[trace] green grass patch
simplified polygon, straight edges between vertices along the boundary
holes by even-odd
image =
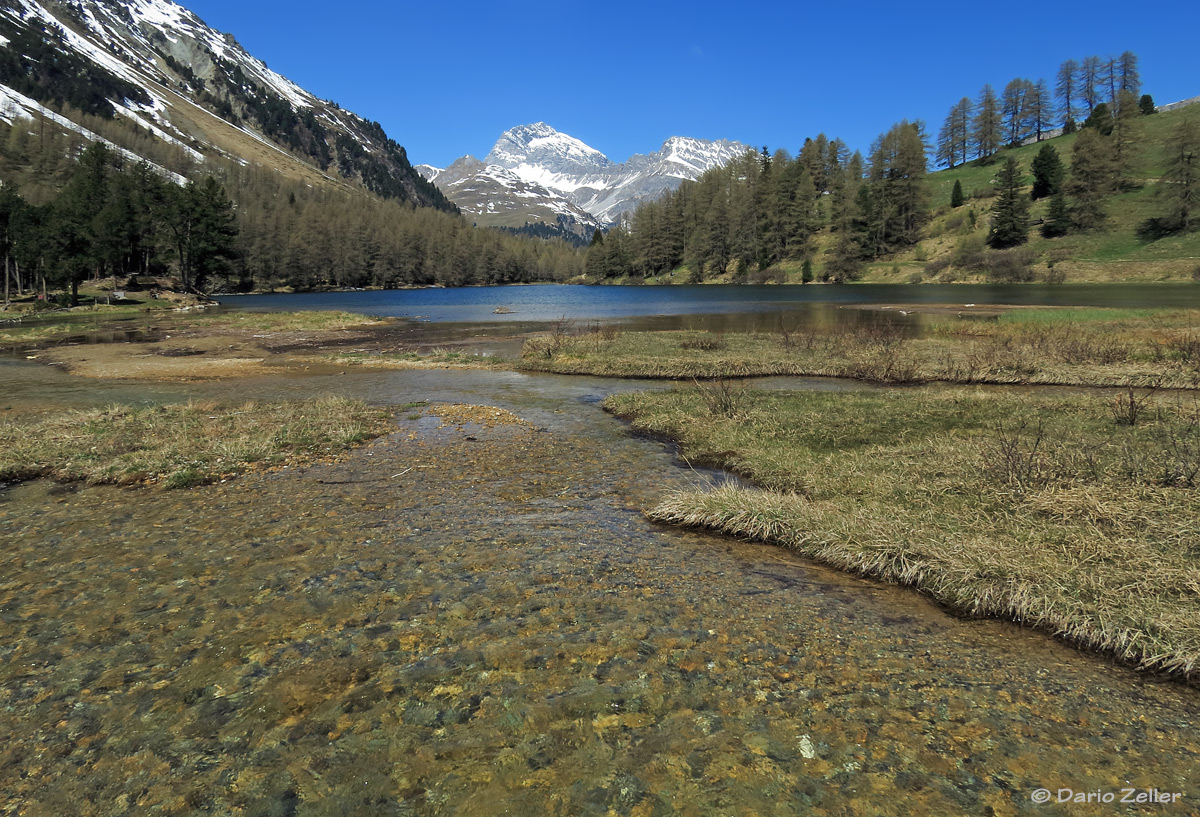
[[[1005,310],[997,318],[998,324],[1033,325],[1057,325],[1073,323],[1093,323],[1136,322],[1148,325],[1169,323],[1176,326],[1190,326],[1200,319],[1200,312],[1187,310],[1166,310],[1150,308],[1102,308],[1081,307],[1077,308],[1038,308]]]
[[[303,331],[334,331],[378,324],[386,319],[339,311],[276,312],[253,312],[249,311],[166,313],[162,309],[148,310],[142,307],[90,307],[72,311],[25,315],[20,320],[0,324],[0,345],[35,344],[73,335],[117,329],[128,331],[153,329],[168,320],[174,328],[217,332],[224,331],[251,331],[265,333]]]
[[[671,493],[648,515],[661,521],[708,528],[791,547],[819,561],[861,574],[918,587],[941,602],[966,613],[1007,618],[1061,635],[1074,643],[1110,652],[1142,666],[1191,677],[1200,663],[1200,536],[1200,405],[1192,398],[1148,397],[1135,424],[1122,423],[1113,399],[1102,396],[1031,396],[956,387],[864,393],[768,392],[719,383],[610,397],[605,406],[643,431],[677,440],[688,461],[728,468],[748,477],[757,486]]]
[[[339,353],[325,356],[327,360],[338,365],[384,368],[429,368],[444,367],[489,369],[502,368],[510,365],[510,361],[496,356],[440,348],[436,348],[426,352],[409,351],[391,352],[355,352]]]
[[[303,331],[330,331],[378,324],[389,319],[342,311],[325,311],[315,310],[296,312],[219,311],[191,313],[179,316],[177,320],[183,325],[216,330],[252,330],[264,332]]]
[[[169,488],[184,487],[226,479],[252,468],[301,463],[336,454],[362,442],[390,431],[393,411],[338,397],[324,397],[300,402],[250,402],[237,405],[198,403],[141,408],[116,405],[103,409],[70,412],[11,422],[0,422],[0,480],[10,481],[46,476],[63,481],[122,484],[153,483]]]

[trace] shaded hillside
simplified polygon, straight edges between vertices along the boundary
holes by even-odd
[[[72,2],[40,2],[36,0],[1,0],[0,35],[7,43],[0,57],[0,115],[7,121],[39,117],[45,108],[84,128],[84,116],[123,123],[135,134],[145,132],[181,149],[196,163],[219,157],[273,167],[286,175],[320,184],[350,182],[384,197],[450,211],[456,210],[437,189],[414,171],[403,148],[374,123],[316,97],[277,74],[243,50],[232,37],[210,29],[192,13],[168,0],[76,0]]]

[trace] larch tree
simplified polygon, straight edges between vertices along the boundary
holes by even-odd
[[[1011,146],[1019,146],[1026,136],[1028,115],[1027,108],[1032,83],[1025,79],[1018,78],[1009,82],[1003,91],[1001,104],[1002,130],[1007,144]]]
[[[1116,173],[1116,164],[1110,140],[1100,130],[1093,128],[1082,128],[1073,146],[1070,178],[1066,191],[1072,198],[1071,219],[1072,227],[1081,230],[1093,230],[1102,227],[1106,219],[1104,200],[1113,190]]]
[[[1141,84],[1137,55],[1130,51],[1124,51],[1118,60],[1119,90],[1128,92],[1136,97],[1140,94]]]
[[[1101,59],[1097,56],[1088,56],[1081,63],[1078,78],[1079,94],[1090,115],[1097,105],[1101,103],[1100,94],[1100,87],[1103,67]]]
[[[936,158],[939,164],[951,168],[967,162],[971,136],[971,123],[974,105],[969,98],[964,97],[952,107],[939,133]]]
[[[1111,107],[1115,108],[1117,105],[1117,96],[1119,84],[1119,71],[1117,59],[1113,57],[1108,57],[1102,61],[1101,74],[1100,72],[1101,84],[1106,92],[1106,97]]]
[[[1197,220],[1197,210],[1200,205],[1200,126],[1194,117],[1180,120],[1168,143],[1168,155],[1166,171],[1160,183],[1160,189],[1168,203],[1167,224],[1175,231],[1188,231]]]
[[[1038,79],[1032,86],[1029,92],[1027,101],[1028,121],[1028,126],[1032,131],[1036,141],[1042,141],[1044,134],[1053,128],[1052,119],[1052,100],[1047,82],[1043,79]]]
[[[985,161],[995,154],[999,149],[1002,136],[1002,124],[999,105],[994,89],[988,83],[981,91],[972,125],[972,141],[977,158]]]
[[[1078,75],[1080,66],[1076,60],[1066,60],[1059,68],[1056,84],[1056,91],[1059,101],[1059,109],[1062,117],[1063,127],[1067,128],[1069,123],[1074,124],[1076,116],[1075,103],[1078,97]]]
[[[868,250],[876,257],[916,243],[920,237],[920,231],[929,218],[925,177],[927,172],[926,141],[922,123],[905,120],[895,125],[876,140],[872,147],[867,178],[870,195]]]

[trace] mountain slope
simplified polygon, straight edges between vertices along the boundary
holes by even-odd
[[[580,224],[611,226],[643,202],[652,200],[711,169],[745,153],[747,146],[726,140],[710,141],[680,137],[669,138],[658,152],[636,155],[619,164],[577,139],[540,122],[506,130],[483,161],[466,156],[444,171],[421,165],[420,171],[466,212],[476,215],[478,223],[509,226],[533,222],[553,224],[566,215]]]
[[[441,193],[413,170],[402,147],[387,137],[380,126],[305,91],[247,53],[232,36],[212,30],[187,9],[167,0],[0,0],[0,96],[0,116],[8,120],[41,116],[47,108],[77,125],[87,117],[122,121],[175,146],[195,160],[215,156],[272,167],[301,178],[337,184],[357,184],[385,197],[453,211]]]

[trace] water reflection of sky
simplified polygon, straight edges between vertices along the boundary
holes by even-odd
[[[664,315],[766,313],[788,310],[804,310],[818,304],[837,305],[894,303],[997,304],[1128,307],[1200,308],[1200,287],[1190,284],[1162,284],[998,285],[933,285],[761,286],[741,285],[606,287],[551,285],[282,294],[219,297],[225,309],[295,310],[337,309],[391,317],[401,317],[439,322],[501,322],[572,320],[609,320]]]

